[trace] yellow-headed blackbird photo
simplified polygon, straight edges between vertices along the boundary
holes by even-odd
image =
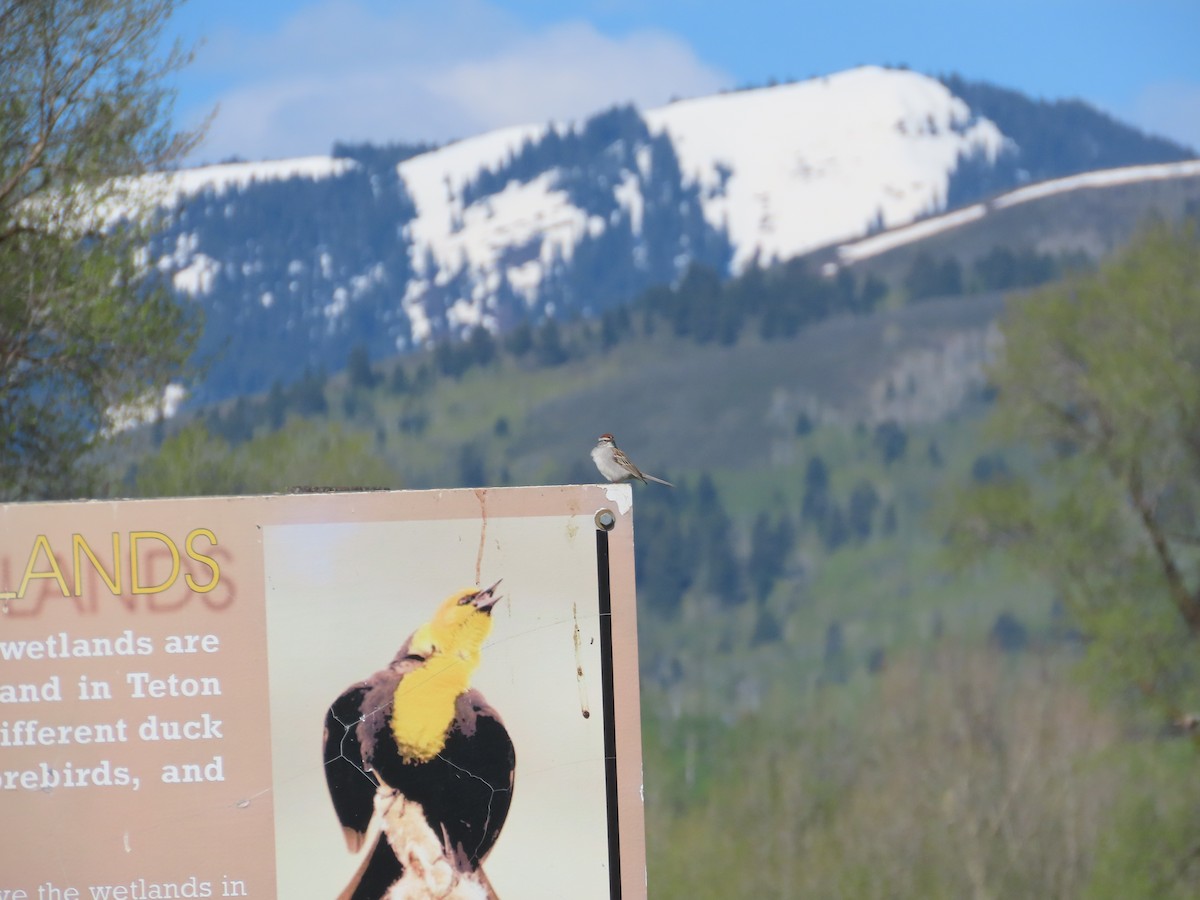
[[[481,865],[497,841],[511,805],[516,761],[515,748],[500,716],[470,684],[492,625],[491,610],[498,601],[497,583],[486,589],[469,588],[452,594],[438,608],[431,619],[412,633],[386,667],[348,687],[326,712],[323,744],[324,770],[332,804],[351,852],[363,852],[362,863],[340,896],[349,900],[413,900],[432,898],[496,898]]]

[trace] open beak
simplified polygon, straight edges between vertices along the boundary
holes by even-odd
[[[480,591],[475,597],[472,602],[475,608],[483,612],[489,612],[496,603],[502,598],[495,593],[496,589],[500,583],[500,579],[488,588]]]

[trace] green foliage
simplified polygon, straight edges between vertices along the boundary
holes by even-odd
[[[1113,765],[1125,785],[1100,835],[1096,863],[1091,879],[1082,894],[1085,900],[1122,900],[1133,897],[1178,900],[1195,897],[1200,879],[1200,786],[1194,776],[1195,756],[1187,741],[1157,742],[1129,747]]]
[[[655,716],[645,729],[650,892],[653,897],[725,898],[730,897],[997,898],[1078,897],[1099,880],[1097,850],[1126,794],[1143,793],[1149,805],[1169,801],[1173,789],[1163,778],[1150,785],[1125,782],[1125,768],[1102,764],[1119,739],[1111,718],[1091,708],[1079,687],[1062,677],[1063,661],[1046,657],[1040,666],[1014,667],[998,653],[944,648],[927,656],[889,661],[856,700],[852,681],[807,693],[791,689],[761,711],[730,719],[724,729],[686,717],[665,721]],[[826,651],[831,666],[845,674],[836,631],[831,629]],[[681,761],[669,769],[686,780],[659,780],[665,759]],[[1154,893],[1129,892],[1102,896],[1151,897]]]
[[[137,497],[225,495],[287,492],[299,488],[395,488],[399,482],[389,466],[374,453],[371,435],[351,432],[335,425],[320,426],[294,417],[279,431],[263,433],[235,447],[223,438],[209,433],[201,423],[192,423],[165,440],[157,453],[139,464],[134,478]]]
[[[1005,350],[992,376],[999,391],[995,421],[1000,438],[1032,448],[1035,470],[1012,471],[992,465],[962,499],[954,515],[952,535],[959,551],[977,555],[1001,546],[1053,581],[1089,642],[1089,653],[1095,672],[1120,691],[1136,685],[1143,700],[1169,719],[1200,704],[1196,647],[1200,632],[1200,519],[1200,252],[1195,226],[1154,225],[1120,255],[1092,275],[1078,277],[1014,303],[1004,323]]]
[[[95,472],[86,460],[120,419],[155,403],[188,354],[194,323],[156,276],[135,260],[144,208],[130,177],[165,166],[189,147],[192,136],[172,133],[167,79],[187,61],[178,49],[163,55],[156,52],[157,38],[175,5],[174,0],[50,0],[46,2],[9,4],[0,15],[0,46],[5,88],[0,104],[0,318],[0,500],[72,496],[96,490]],[[106,221],[124,210],[123,222]]]

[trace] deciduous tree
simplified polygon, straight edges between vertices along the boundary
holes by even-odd
[[[1173,719],[1200,708],[1200,338],[1200,239],[1194,226],[1150,226],[1132,245],[1093,274],[1074,278],[1012,303],[1004,325],[1005,349],[992,375],[999,392],[994,420],[1002,438],[1033,452],[1034,468],[999,472],[971,489],[956,510],[953,532],[962,548],[977,552],[1001,545],[1054,582],[1089,641],[1091,657],[1107,678],[1116,675],[1122,691],[1135,685],[1152,706]]]
[[[111,426],[114,411],[159,395],[188,355],[189,316],[137,257],[148,184],[134,176],[164,168],[188,149],[192,136],[175,132],[170,121],[171,94],[165,80],[188,60],[180,49],[159,53],[157,38],[178,0],[41,0],[0,5],[0,499],[47,498],[91,490],[80,461]]]

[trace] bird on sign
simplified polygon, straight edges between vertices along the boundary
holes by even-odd
[[[324,735],[324,766],[331,799],[351,853],[372,841],[356,874],[340,896],[343,900],[370,900],[439,897],[460,899],[496,897],[481,866],[498,838],[511,804],[515,772],[515,748],[499,715],[469,683],[492,625],[491,610],[498,601],[497,584],[483,590],[472,588],[454,593],[441,604],[432,618],[407,638],[389,665],[345,690],[326,711]]]
[[[600,472],[610,483],[622,483],[636,479],[645,484],[650,481],[670,487],[675,487],[671,483],[652,475],[642,472],[617,445],[612,434],[605,433],[600,436],[596,445],[591,452],[591,457]]]

